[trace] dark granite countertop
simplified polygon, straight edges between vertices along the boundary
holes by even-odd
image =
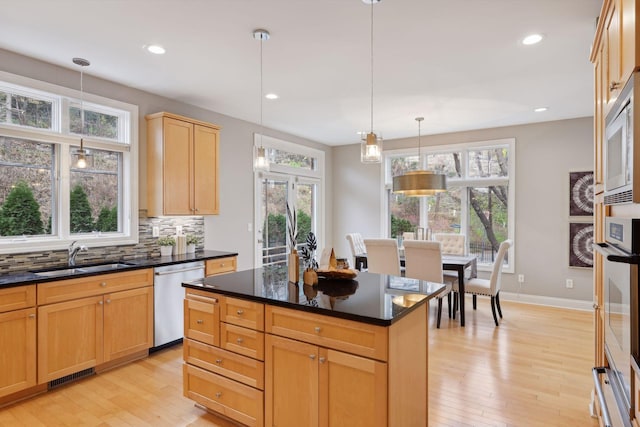
[[[105,274],[126,270],[157,267],[161,266],[220,258],[239,255],[237,253],[231,252],[212,250],[205,250],[189,254],[185,254],[163,257],[136,258],[113,261],[125,264],[120,267],[107,271],[80,273],[75,273],[67,275],[51,277],[45,277],[34,274],[37,270],[19,272],[13,272],[0,275],[0,288],[16,286],[60,280],[71,278]],[[67,267],[66,265],[48,267],[46,270],[63,269]],[[79,264],[74,267],[80,268],[90,266],[95,264]]]
[[[288,269],[284,266],[269,266],[261,268],[236,272],[183,283],[184,287],[203,290],[264,303],[384,326],[388,326],[432,298],[444,288],[442,284],[401,277],[362,272],[353,280],[332,280],[320,279],[317,286],[302,285],[302,279],[298,285],[288,281]]]

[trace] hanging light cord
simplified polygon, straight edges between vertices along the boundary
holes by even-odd
[[[373,17],[374,17],[373,9],[375,1],[371,1],[371,21],[370,30],[371,32],[370,37],[371,41],[370,46],[370,63],[371,71],[370,69],[371,75],[371,121],[370,132],[373,133],[373,116],[374,112],[373,108],[374,108],[373,104],[374,88],[373,73],[374,65],[373,54],[374,50],[373,49],[374,21]]]
[[[263,121],[263,43],[264,41],[262,36],[260,42],[260,135],[261,133],[260,142],[262,148]]]
[[[418,139],[418,148],[419,148],[418,152],[419,156],[418,160],[420,163],[421,149],[421,120],[417,119],[419,128]]]

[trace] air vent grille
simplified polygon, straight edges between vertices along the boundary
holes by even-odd
[[[59,387],[63,385],[95,374],[95,368],[90,368],[66,376],[49,382],[48,385],[48,390],[51,390],[55,388]]]
[[[628,191],[621,192],[614,194],[605,195],[604,200],[604,205],[610,205],[626,203],[631,203],[633,200],[633,194],[632,190],[626,190]]]

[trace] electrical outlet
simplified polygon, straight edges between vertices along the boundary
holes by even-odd
[[[524,275],[525,274],[519,274],[518,277],[518,282],[520,283],[524,283],[525,280]]]
[[[160,233],[159,232],[159,227],[157,226],[153,226],[152,229],[152,237],[159,237]]]
[[[566,279],[566,288],[571,289],[573,288],[574,284],[572,279]]]
[[[181,225],[177,225],[179,226],[176,226],[176,234],[178,235],[182,235],[183,231],[183,227]]]

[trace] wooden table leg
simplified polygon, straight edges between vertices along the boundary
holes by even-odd
[[[458,284],[459,294],[458,298],[459,302],[460,318],[460,323],[463,328],[465,325],[465,299],[464,276],[465,271],[464,267],[458,268]]]

